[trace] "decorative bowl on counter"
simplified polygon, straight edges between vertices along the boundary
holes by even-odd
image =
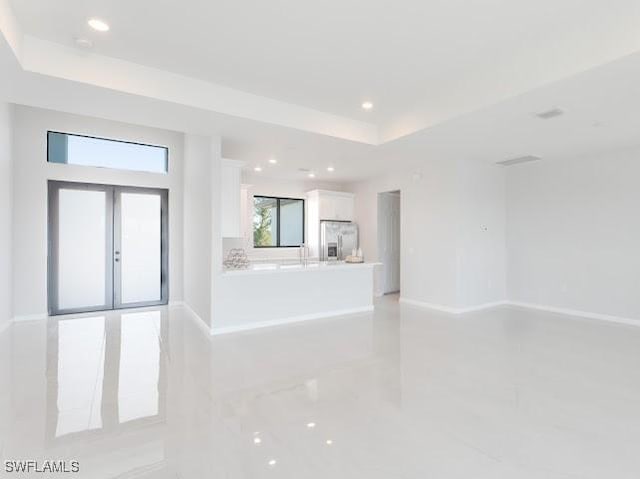
[[[350,255],[345,258],[345,263],[362,263],[364,262],[364,258],[361,256],[356,256]]]
[[[249,266],[249,261],[245,252],[244,249],[237,248],[235,249],[231,249],[223,263],[224,267],[228,269],[247,269]]]

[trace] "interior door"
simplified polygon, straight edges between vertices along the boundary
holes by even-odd
[[[395,192],[389,192],[385,193],[380,193],[378,199],[378,231],[379,257],[383,263],[382,290],[384,294],[394,293],[400,291],[400,225],[401,217],[400,213],[401,201],[400,193]]]
[[[53,315],[165,304],[168,300],[168,194],[167,190],[49,181],[49,241],[48,264],[48,292],[49,314]]]
[[[389,227],[389,239],[388,243],[389,249],[389,263],[390,269],[389,282],[385,293],[400,292],[400,264],[401,260],[400,256],[401,248],[400,242],[401,222],[401,199],[400,194],[392,193],[389,196],[390,204]]]

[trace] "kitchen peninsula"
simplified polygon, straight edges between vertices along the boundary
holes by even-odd
[[[319,318],[371,311],[373,307],[375,263],[349,263],[345,260],[357,261],[359,243],[358,230],[354,212],[354,194],[334,185],[265,177],[247,174],[245,163],[227,159],[223,163],[222,226],[224,267],[214,279],[213,319],[210,334],[220,334]]]
[[[318,318],[369,311],[373,311],[373,280],[374,268],[378,263],[349,264],[341,262],[321,262],[314,261],[306,263],[280,263],[252,264],[249,269],[224,271],[221,277],[217,311],[212,334],[219,334]]]

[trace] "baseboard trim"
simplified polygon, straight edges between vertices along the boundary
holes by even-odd
[[[12,324],[13,320],[11,319],[10,319],[1,324],[0,325],[0,335],[9,330],[9,329]]]
[[[374,311],[374,305],[369,306],[337,310],[319,313],[315,313],[284,318],[234,326],[218,328],[212,328],[211,335],[215,336],[271,327],[331,317],[369,312]]]
[[[599,313],[590,312],[559,307],[516,301],[510,301],[506,303],[510,306],[518,307],[527,309],[531,309],[577,317],[612,322],[620,324],[631,325],[636,327],[640,326],[640,319],[635,319]]]
[[[458,314],[479,311],[493,308],[509,304],[507,300],[501,300],[499,301],[490,302],[477,305],[458,309]]]
[[[35,314],[14,316],[7,321],[0,325],[0,335],[7,331],[11,325],[18,323],[26,322],[39,321],[44,320],[48,318],[48,313],[38,313],[40,314]]]
[[[212,335],[209,327],[201,317],[190,307],[188,303],[182,302],[181,306],[187,311],[191,319],[196,323],[200,330],[208,336]]]
[[[508,300],[486,303],[476,306],[461,308],[454,308],[447,306],[414,300],[402,297],[398,300],[403,303],[423,308],[456,315],[461,314],[488,309],[501,306],[512,306],[527,309],[531,309],[570,316],[604,321],[640,327],[640,319],[636,319],[605,314],[539,304]]]
[[[418,307],[437,311],[455,315],[479,311],[509,304],[506,300],[500,301],[490,302],[472,306],[461,308],[455,308],[443,305],[431,303],[410,299],[402,296],[399,300],[402,303]]]
[[[400,297],[398,302],[405,304],[431,310],[448,313],[449,314],[456,314],[457,310],[458,309],[438,304],[425,302],[411,299],[404,297]]]
[[[47,313],[40,313],[36,314],[24,315],[14,316],[12,320],[14,322],[32,321],[36,321],[40,320],[47,319],[48,315]]]

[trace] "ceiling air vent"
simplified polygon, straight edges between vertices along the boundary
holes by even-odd
[[[563,110],[559,108],[554,108],[549,110],[541,112],[535,113],[535,114],[538,118],[546,120],[554,118],[560,116],[564,114]]]
[[[496,164],[504,166],[508,166],[541,160],[541,158],[537,156],[531,155],[522,156],[510,159],[496,162]]]

